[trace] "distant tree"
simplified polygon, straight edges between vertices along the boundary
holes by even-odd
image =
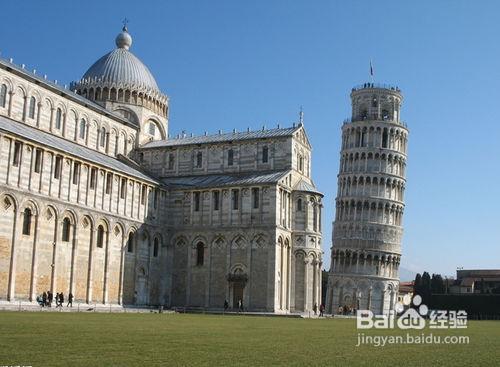
[[[430,301],[431,291],[431,278],[429,273],[425,271],[422,275],[422,283],[421,290],[419,294],[422,298],[422,302],[427,305],[428,305]]]
[[[326,295],[328,283],[328,271],[324,270],[322,270],[322,276],[321,280],[322,284],[322,294],[321,296],[322,302],[325,306],[326,304]]]
[[[422,277],[420,273],[417,273],[415,278],[414,285],[413,293],[416,294],[420,294],[422,285]]]

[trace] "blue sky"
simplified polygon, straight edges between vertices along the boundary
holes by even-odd
[[[133,37],[132,51],[150,68],[162,90],[171,97],[170,133],[175,135],[183,130],[195,133],[240,130],[291,124],[297,120],[300,106],[304,107],[306,128],[314,147],[313,174],[316,185],[325,193],[325,208],[323,217],[325,265],[329,267],[329,252],[338,166],[341,122],[350,114],[350,87],[369,80],[369,59],[374,59],[375,81],[396,84],[403,90],[405,99],[402,116],[409,126],[410,133],[402,266],[413,271],[429,271],[452,275],[456,268],[499,268],[500,250],[500,164],[500,41],[500,2],[496,1],[258,1],[184,1],[98,1],[4,2],[0,18],[0,50],[3,57],[13,57],[15,62],[37,70],[62,84],[78,79],[95,60],[112,49],[123,18],[130,18],[129,30]]]

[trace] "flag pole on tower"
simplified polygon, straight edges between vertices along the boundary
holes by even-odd
[[[371,82],[374,83],[374,70],[372,61],[370,58],[370,72]]]

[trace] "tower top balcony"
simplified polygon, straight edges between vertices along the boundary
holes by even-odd
[[[400,124],[400,109],[403,99],[402,93],[399,87],[386,84],[366,83],[352,88],[351,95],[352,110],[351,121],[357,121],[374,120],[390,122]]]

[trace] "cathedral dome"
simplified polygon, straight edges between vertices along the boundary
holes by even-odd
[[[103,56],[98,60],[88,69],[80,80],[71,84],[71,89],[91,100],[98,102],[114,101],[135,104],[143,106],[148,106],[152,105],[154,110],[159,110],[160,114],[166,114],[166,108],[167,98],[159,89],[155,79],[149,70],[129,49],[132,44],[132,38],[125,26],[117,36],[115,40],[117,48]]]
[[[100,81],[106,84],[127,85],[133,86],[140,89],[146,89],[160,91],[153,76],[149,70],[129,49],[132,43],[132,38],[125,27],[122,32],[116,38],[116,42],[117,48],[102,57],[93,64],[82,77],[83,80],[93,80]]]

